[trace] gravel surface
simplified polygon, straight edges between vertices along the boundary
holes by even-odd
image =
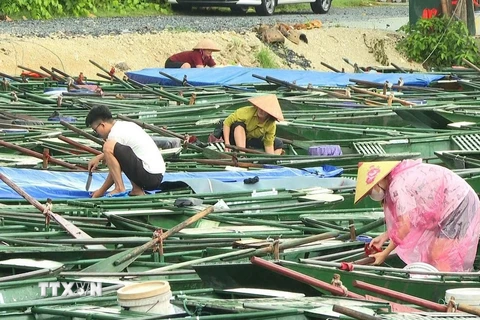
[[[185,30],[203,32],[229,30],[239,32],[249,30],[255,25],[264,23],[271,24],[278,21],[286,23],[304,23],[308,21],[318,19],[326,25],[347,25],[351,22],[356,24],[369,21],[408,17],[408,5],[393,5],[389,6],[359,7],[353,8],[337,8],[333,6],[328,14],[322,15],[314,14],[310,11],[278,14],[268,17],[257,16],[252,9],[246,16],[237,16],[224,12],[207,10],[195,11],[189,15],[145,17],[99,18],[58,19],[49,21],[28,20],[24,21],[0,22],[0,34],[7,34],[17,36],[33,36],[46,37],[50,35],[63,35],[67,36],[88,35],[96,36],[135,33],[153,33],[164,30]]]

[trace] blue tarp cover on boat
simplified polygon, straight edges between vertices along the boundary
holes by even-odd
[[[0,172],[11,180],[31,196],[38,199],[45,199],[49,197],[53,199],[63,199],[86,198],[90,196],[89,192],[85,191],[85,186],[88,176],[88,172],[75,172],[49,171],[30,169],[20,169],[16,168],[0,167]],[[181,182],[194,179],[201,179],[205,180],[210,179],[221,181],[225,183],[243,183],[244,179],[258,176],[260,180],[269,179],[280,179],[288,177],[332,177],[340,175],[344,169],[327,165],[312,168],[298,169],[273,166],[266,169],[251,171],[225,171],[203,172],[184,172],[166,173],[163,182]],[[0,181],[0,199],[18,199],[22,198],[6,184]],[[94,173],[90,189],[90,191],[94,191],[100,187],[106,178],[107,173]],[[132,189],[128,179],[124,175],[124,181],[126,189]]]
[[[349,79],[355,79],[383,83],[388,80],[391,83],[396,84],[401,76],[404,81],[404,85],[413,86],[427,86],[433,81],[443,78],[443,75],[420,73],[405,74],[399,73],[341,73],[297,70],[253,68],[232,66],[219,68],[181,69],[149,68],[137,71],[127,72],[128,77],[138,82],[145,84],[151,84],[153,83],[168,86],[179,85],[178,83],[159,74],[159,70],[181,80],[186,75],[189,83],[196,86],[219,85],[234,85],[256,83],[265,83],[265,82],[252,76],[254,74],[264,77],[267,76],[290,82],[295,81],[296,85],[304,86],[311,84],[315,86],[338,86],[342,87],[353,83]]]

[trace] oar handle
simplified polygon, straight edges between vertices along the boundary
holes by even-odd
[[[142,254],[145,251],[156,244],[159,241],[163,240],[176,233],[183,229],[189,225],[199,220],[204,217],[210,213],[214,210],[213,206],[210,206],[192,216],[187,219],[179,224],[173,227],[163,234],[158,238],[153,239],[146,243],[136,248],[128,254],[114,261],[114,265],[116,266],[137,256]]]

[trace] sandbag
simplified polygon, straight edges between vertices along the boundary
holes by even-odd
[[[278,29],[274,27],[262,31],[261,35],[264,42],[269,43],[284,43],[285,39],[284,40],[284,35]]]

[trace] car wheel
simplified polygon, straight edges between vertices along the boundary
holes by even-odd
[[[248,6],[234,6],[230,7],[230,8],[233,13],[240,14],[246,14],[249,8]]]
[[[255,7],[255,10],[258,15],[268,16],[273,14],[275,10],[276,4],[276,0],[262,0],[261,5]]]
[[[332,4],[332,0],[317,0],[314,2],[310,3],[311,8],[314,13],[319,14],[327,14],[330,9]]]

